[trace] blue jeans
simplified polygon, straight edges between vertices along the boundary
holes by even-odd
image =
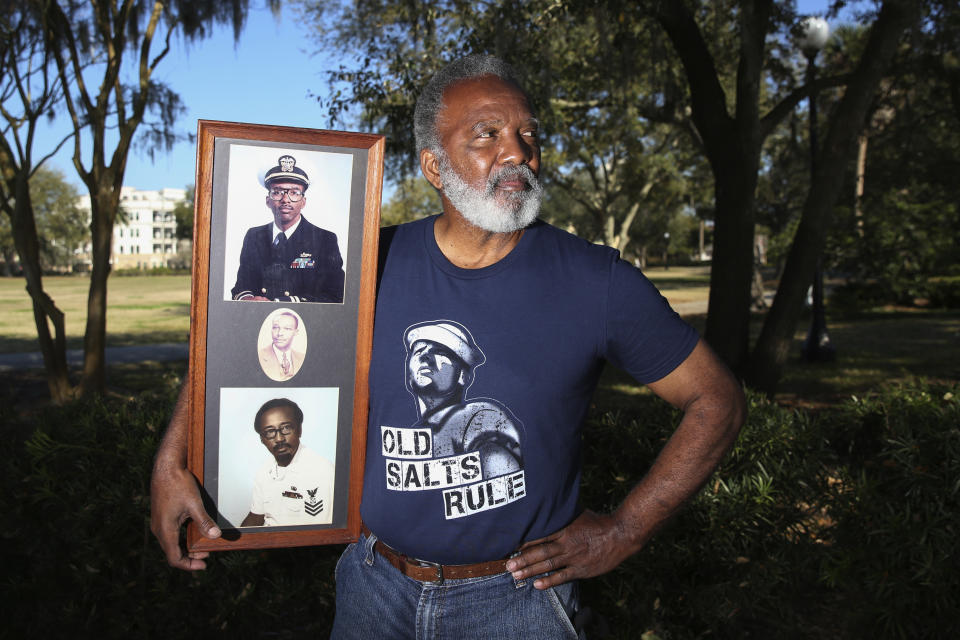
[[[509,573],[446,581],[440,584],[422,583],[404,575],[372,549],[377,536],[361,536],[359,541],[348,546],[338,562],[336,570],[336,615],[331,636],[332,640],[465,640],[474,639],[533,640],[580,639],[571,622],[578,603],[576,582],[541,591],[535,589],[531,580],[515,581]]]

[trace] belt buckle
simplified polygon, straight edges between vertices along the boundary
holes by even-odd
[[[429,581],[432,583],[443,584],[444,580],[443,573],[443,566],[442,564],[419,559],[411,558],[419,567],[432,568],[436,571],[436,579]]]

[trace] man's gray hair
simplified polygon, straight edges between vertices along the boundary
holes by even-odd
[[[470,55],[450,63],[432,77],[421,93],[416,104],[414,117],[416,150],[418,155],[424,149],[442,153],[437,126],[437,120],[444,107],[443,96],[448,87],[458,82],[487,75],[492,75],[515,85],[522,90],[522,85],[515,71],[510,65],[495,57],[484,55]]]

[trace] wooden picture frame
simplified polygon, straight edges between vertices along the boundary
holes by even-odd
[[[186,528],[189,551],[285,547],[352,542],[358,538],[368,410],[368,375],[372,341],[383,168],[384,138],[378,135],[202,120],[198,124],[190,348],[188,468],[199,481],[206,506],[224,533],[213,541],[202,536],[194,522]],[[276,238],[277,224],[286,229],[283,238]]]

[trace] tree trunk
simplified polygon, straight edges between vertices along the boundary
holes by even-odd
[[[754,220],[757,154],[743,153],[740,158],[724,157],[714,163],[716,211],[709,299],[705,335],[705,339],[724,361],[737,373],[741,373],[747,359],[749,344],[749,329],[753,264]]]
[[[66,344],[64,314],[43,289],[42,270],[39,259],[39,245],[26,174],[17,177],[14,188],[15,200],[11,217],[11,227],[15,245],[27,284],[27,290],[32,300],[39,345],[44,361],[48,386],[53,402],[60,404],[73,396],[66,358]],[[54,333],[51,337],[50,324],[53,324]]]
[[[656,17],[673,43],[687,74],[690,90],[693,123],[702,140],[715,180],[715,231],[710,293],[705,337],[721,358],[737,373],[741,373],[748,355],[752,271],[753,266],[754,203],[760,152],[763,136],[760,125],[759,108],[763,55],[773,2],[769,0],[754,0],[741,3],[738,17],[740,58],[736,82],[736,112],[731,118],[728,109],[728,97],[720,82],[710,49],[704,39],[691,12],[680,2],[658,2],[653,7]]]
[[[699,245],[698,260],[701,261],[704,259],[705,253],[705,230],[706,224],[704,219],[700,219],[699,224]]]
[[[863,216],[863,199],[865,187],[865,173],[868,143],[868,136],[865,130],[858,138],[858,150],[856,174],[856,181],[854,198],[854,216],[858,235],[861,239],[864,235]]]
[[[15,250],[8,249],[4,249],[3,253],[4,263],[4,277],[14,277],[13,265],[15,254]]]
[[[822,250],[831,215],[841,190],[844,170],[858,134],[862,129],[870,102],[878,87],[883,73],[893,56],[902,34],[920,16],[919,4],[916,0],[895,2],[887,0],[883,5],[869,36],[866,48],[843,97],[837,107],[813,176],[795,239],[791,247],[772,308],[767,316],[747,371],[747,384],[770,395],[775,391],[787,359],[806,291],[811,281],[818,257]]]
[[[617,237],[615,245],[611,245],[620,252],[621,256],[625,254],[626,248],[629,244],[630,240],[630,229],[637,215],[640,206],[640,202],[635,202],[629,210],[621,226],[621,230]]]
[[[762,273],[760,267],[759,261],[757,261],[754,266],[753,274],[752,297],[753,299],[752,308],[759,310],[763,310],[767,309],[767,304],[765,298],[765,293]]]
[[[116,199],[112,193],[100,191],[95,198],[91,198],[91,210],[92,266],[87,304],[87,318],[84,336],[84,362],[81,388],[82,394],[102,393],[105,388],[105,353],[107,310],[107,282],[111,267],[110,262],[112,243],[113,218],[108,212],[116,210],[116,205],[111,201]]]

